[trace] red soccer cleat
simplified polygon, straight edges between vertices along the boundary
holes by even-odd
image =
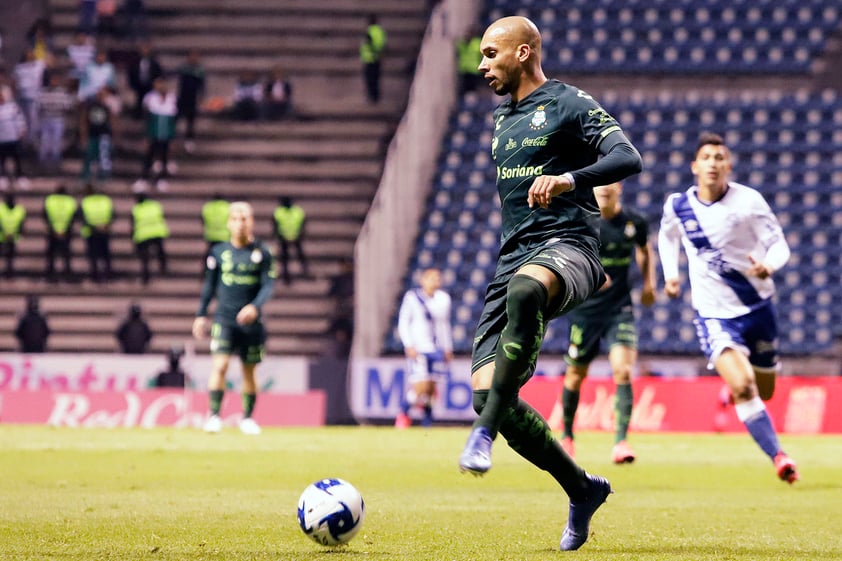
[[[404,413],[400,413],[396,418],[394,427],[400,429],[405,429],[410,427],[412,423],[410,417]]]
[[[777,474],[781,480],[791,484],[800,479],[797,471],[795,462],[783,452],[779,452],[774,459],[774,463]]]
[[[631,463],[635,461],[636,457],[635,453],[626,441],[623,440],[614,445],[612,452],[612,461],[616,464]]]

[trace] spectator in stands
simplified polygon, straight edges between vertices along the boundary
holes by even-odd
[[[96,97],[99,91],[104,87],[106,87],[116,91],[116,73],[114,65],[109,61],[107,53],[104,49],[98,49],[95,56],[94,60],[86,66],[80,78],[77,96],[80,101],[84,102]]]
[[[244,71],[240,75],[236,83],[233,95],[232,104],[232,114],[235,119],[243,121],[253,121],[258,119],[260,115],[260,109],[263,96],[263,87],[256,74],[251,71]]]
[[[148,36],[146,10],[144,0],[124,0],[123,5],[124,25],[124,29],[126,37],[131,40],[139,38],[144,39]]]
[[[39,18],[31,27],[27,34],[27,39],[29,47],[33,50],[35,59],[43,62],[47,68],[53,66],[55,53],[53,40],[51,26],[48,18]]]
[[[335,317],[349,318],[353,324],[354,311],[355,273],[353,259],[346,257],[341,260],[339,272],[331,278],[328,294],[332,300],[334,309],[333,313]]]
[[[480,51],[481,35],[481,31],[474,26],[467,32],[465,36],[459,39],[456,44],[457,50],[458,90],[460,96],[470,91],[475,91],[483,82],[483,77],[478,68],[482,58],[482,54]]]
[[[174,170],[174,162],[170,161],[170,144],[175,135],[177,114],[177,100],[175,92],[171,90],[167,81],[164,77],[158,77],[155,81],[153,90],[148,93],[144,99],[143,104],[146,111],[146,151],[143,164],[142,177],[135,185],[135,191],[143,191],[147,186],[152,174],[156,174],[155,182],[156,188],[160,191],[167,191],[169,186],[167,179]]]
[[[648,238],[648,222],[636,212],[623,206],[621,201],[622,185],[618,182],[607,186],[594,187],[593,191],[600,209],[600,260],[611,282],[568,314],[570,326],[569,337],[570,344],[565,359],[567,366],[561,398],[564,428],[562,446],[571,457],[575,457],[573,425],[578,406],[581,387],[587,377],[590,364],[599,353],[601,340],[605,342],[616,388],[614,415],[615,441],[612,451],[612,460],[616,465],[635,461],[635,453],[626,440],[633,407],[632,370],[637,359],[637,335],[631,293],[633,287],[630,279],[631,263],[634,258],[642,278],[641,303],[646,306],[654,305],[656,285],[653,250]]]
[[[141,120],[144,115],[144,98],[151,91],[156,80],[164,74],[163,69],[150,43],[146,41],[141,43],[135,56],[128,68],[128,83],[134,94],[134,103],[131,115],[136,120]]]
[[[263,358],[266,335],[261,312],[262,306],[271,298],[275,275],[272,253],[265,244],[254,238],[254,212],[250,204],[236,201],[230,205],[229,224],[231,240],[216,246],[206,261],[206,274],[192,331],[197,340],[205,338],[211,325],[207,313],[212,299],[216,300],[211,346],[213,361],[209,384],[210,415],[203,427],[206,432],[215,433],[222,429],[220,412],[225,389],[225,378],[231,355],[237,352],[240,356],[243,374],[243,418],[239,429],[246,435],[260,435],[261,429],[252,416],[257,397],[255,370]],[[238,272],[229,279],[225,272],[230,270]]]
[[[44,215],[47,228],[46,273],[48,281],[52,282],[56,281],[55,270],[55,260],[60,257],[64,263],[63,272],[65,280],[72,280],[71,251],[72,230],[78,207],[76,200],[68,193],[64,184],[59,184],[54,192],[46,196],[44,202]]]
[[[220,192],[216,192],[211,200],[203,204],[201,214],[204,238],[207,244],[207,248],[205,257],[207,258],[216,244],[229,241],[230,237],[230,232],[228,228],[229,210],[230,204]]]
[[[56,172],[60,169],[62,154],[62,148],[66,122],[67,117],[74,104],[74,99],[67,89],[64,77],[57,73],[50,73],[48,87],[42,89],[38,99],[40,130],[39,159],[40,164],[43,168]]]
[[[205,70],[202,64],[200,54],[197,49],[191,49],[186,62],[178,68],[178,92],[177,99],[178,119],[184,119],[186,124],[184,145],[185,151],[192,154],[195,149],[195,121],[205,90]]]
[[[73,42],[68,45],[66,49],[67,56],[70,61],[69,76],[75,83],[74,87],[78,89],[79,83],[89,64],[94,61],[96,53],[95,41],[90,36],[80,32],[75,35]]]
[[[92,36],[97,32],[97,4],[98,0],[79,0],[79,16],[77,28],[78,31],[87,35]]]
[[[132,209],[132,239],[141,263],[141,279],[143,284],[148,285],[150,278],[150,268],[149,263],[153,250],[156,252],[159,266],[159,274],[163,276],[167,274],[167,257],[164,246],[164,241],[169,235],[169,230],[164,215],[163,208],[159,201],[149,199],[145,194],[141,193],[136,196],[136,202]]]
[[[80,205],[81,233],[86,242],[86,250],[90,271],[90,277],[94,282],[101,283],[110,280],[112,276],[112,264],[110,244],[112,223],[114,218],[113,201],[109,196],[97,190],[93,183],[88,183]]]
[[[0,204],[0,252],[6,259],[5,275],[8,279],[15,275],[14,261],[17,253],[17,243],[23,230],[24,222],[26,215],[26,211],[23,205],[17,202],[15,196],[11,191],[5,194],[4,199]]]
[[[22,140],[26,130],[26,121],[23,113],[17,103],[12,98],[7,96],[5,89],[0,86],[0,191],[8,189],[12,185],[16,185],[23,189],[29,188],[29,183],[22,173],[21,160]],[[9,158],[15,171],[10,172],[6,164]]]
[[[79,135],[80,144],[84,152],[83,162],[81,170],[81,179],[87,183],[91,178],[91,167],[92,163],[97,163],[97,176],[100,181],[105,181],[110,177],[112,169],[112,162],[111,157],[113,144],[112,139],[114,117],[108,102],[109,92],[107,88],[102,87],[96,97],[83,103]]]
[[[377,14],[369,14],[367,24],[360,45],[360,57],[363,67],[363,75],[367,98],[370,102],[375,104],[379,102],[381,94],[381,60],[386,46],[387,36],[386,32],[378,22]]]
[[[353,320],[350,318],[337,316],[331,319],[327,332],[328,338],[325,348],[323,352],[323,356],[332,358],[345,360],[349,357],[353,340]]]
[[[193,387],[187,375],[181,366],[181,360],[184,355],[184,350],[180,347],[173,346],[168,350],[167,355],[168,366],[166,370],[159,372],[153,381],[153,386],[159,388],[176,388]]]
[[[697,183],[685,192],[670,194],[665,202],[658,240],[659,253],[664,275],[666,293],[671,299],[681,296],[679,273],[679,254],[682,245],[687,257],[693,307],[696,311],[696,330],[709,367],[715,369],[729,387],[737,415],[760,448],[771,460],[780,479],[791,484],[799,478],[795,463],[782,449],[764,401],[772,398],[778,369],[778,336],[773,298],[776,290],[771,276],[786,264],[790,256],[790,249],[778,220],[760,193],[749,187],[728,180],[733,167],[730,151],[719,134],[703,133],[690,166]]]
[[[117,22],[117,13],[118,5],[117,0],[97,0],[97,30],[100,36],[118,37],[119,33]]]
[[[289,270],[290,247],[294,248],[301,269],[301,273],[304,278],[309,278],[309,270],[308,261],[303,249],[302,242],[305,234],[306,214],[304,210],[300,205],[294,204],[291,198],[283,195],[279,200],[279,204],[276,208],[273,215],[273,221],[275,236],[279,244],[279,256],[283,280],[288,286],[291,282],[291,276]]]
[[[38,129],[38,109],[37,102],[42,85],[46,66],[44,61],[35,59],[35,50],[28,48],[21,60],[14,68],[14,73],[18,104],[26,120],[27,133],[26,140],[34,146],[36,142],[36,136]]]
[[[479,68],[496,94],[510,96],[492,114],[498,131],[490,150],[499,167],[496,176],[502,216],[502,245],[494,277],[487,290],[474,341],[472,368],[473,407],[479,413],[459,460],[461,471],[481,475],[491,469],[492,443],[498,434],[527,461],[547,472],[557,481],[569,498],[569,515],[558,547],[564,551],[579,549],[588,539],[591,518],[613,490],[607,479],[589,474],[565,453],[545,419],[519,396],[519,390],[533,374],[548,321],[585,301],[607,281],[598,257],[599,236],[592,218],[599,211],[591,188],[617,181],[641,171],[642,159],[615,119],[590,96],[570,85],[546,77],[541,62],[541,34],[535,24],[525,17],[511,16],[496,20],[486,29],[481,42],[483,58]],[[507,150],[507,146],[529,146],[528,150]]]
[[[280,66],[274,67],[270,76],[266,83],[263,96],[264,110],[265,117],[270,120],[276,120],[284,118],[290,115],[292,110],[292,97],[293,91],[291,82],[286,78],[282,69]]]
[[[49,326],[47,317],[40,311],[40,298],[36,295],[32,294],[27,296],[25,312],[20,316],[15,331],[15,335],[19,342],[20,346],[20,351],[24,353],[42,353],[46,351],[48,338],[51,332]]]
[[[431,426],[433,421],[432,408],[435,395],[437,381],[449,374],[449,364],[453,358],[453,352],[451,318],[451,296],[441,289],[441,271],[435,268],[428,268],[421,273],[420,287],[408,290],[403,297],[399,312],[398,330],[407,360],[408,378],[409,387],[402,405],[402,412],[396,417],[395,428],[408,428],[411,424],[410,411],[416,407],[422,411],[421,426]]]
[[[128,314],[117,328],[115,336],[120,345],[121,352],[127,354],[145,354],[153,337],[152,330],[143,316],[140,305],[136,303],[132,303],[129,308]]]

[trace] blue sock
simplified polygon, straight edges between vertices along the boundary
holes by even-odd
[[[778,439],[774,428],[765,406],[759,396],[747,402],[740,403],[735,406],[737,410],[737,415],[744,424],[750,434],[764,452],[772,459],[781,451]]]

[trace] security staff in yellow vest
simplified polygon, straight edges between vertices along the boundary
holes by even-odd
[[[46,273],[47,279],[51,282],[56,281],[55,270],[55,260],[59,258],[63,261],[64,275],[65,280],[70,280],[72,275],[71,258],[71,249],[72,227],[78,209],[78,205],[75,199],[67,193],[67,189],[63,184],[59,184],[54,193],[48,194],[44,201],[44,216],[47,228],[47,247],[46,256],[47,264]]]
[[[105,194],[97,191],[93,184],[88,184],[80,205],[80,214],[82,223],[81,232],[86,242],[87,255],[89,263],[91,280],[98,283],[109,280],[112,276],[110,241],[110,231],[114,216],[112,199]]]
[[[169,236],[169,230],[164,215],[161,203],[155,200],[148,199],[146,195],[141,193],[136,196],[136,202],[132,209],[132,238],[141,263],[141,278],[144,285],[148,284],[150,279],[149,262],[153,249],[156,251],[159,265],[159,271],[162,276],[167,273],[167,259],[163,241]]]
[[[478,68],[482,60],[482,54],[480,50],[481,38],[481,32],[474,27],[467,32],[465,36],[457,41],[457,66],[459,86],[459,94],[462,95],[469,91],[474,91],[484,79]]]
[[[19,238],[23,228],[23,224],[26,214],[24,207],[16,202],[13,193],[7,193],[0,205],[0,254],[5,255],[6,261],[6,268],[5,273],[8,278],[14,276],[14,260],[16,256],[16,244]]]
[[[221,193],[215,193],[212,200],[205,203],[202,207],[201,214],[204,238],[207,244],[206,258],[209,254],[215,244],[229,241],[230,237],[230,232],[228,228],[229,208],[230,203],[225,199]]]
[[[303,208],[293,202],[290,197],[279,197],[279,205],[275,210],[273,216],[274,229],[275,235],[279,242],[279,258],[283,280],[288,285],[291,281],[288,264],[289,260],[290,246],[295,249],[303,277],[308,278],[309,274],[308,262],[301,246],[305,228],[306,214]]]
[[[385,48],[387,37],[385,30],[379,25],[377,15],[371,14],[368,18],[366,28],[360,46],[360,59],[363,65],[363,73],[368,100],[372,103],[377,103],[380,98],[381,59]]]

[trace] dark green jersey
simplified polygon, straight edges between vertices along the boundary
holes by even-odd
[[[216,298],[216,307],[214,315],[214,322],[224,325],[236,325],[236,315],[246,304],[253,304],[259,309],[271,296],[276,273],[273,266],[272,254],[262,242],[256,240],[242,248],[236,248],[229,242],[222,242],[215,245],[207,259],[205,279],[196,316],[206,316],[211,299]]]
[[[560,175],[566,172],[575,172],[592,165],[615,144],[628,143],[618,123],[591,96],[575,87],[551,79],[516,104],[509,100],[500,105],[494,112],[494,137],[492,143],[492,155],[496,164],[498,191],[502,206],[502,226],[501,253],[506,254],[518,247],[526,247],[553,238],[567,239],[579,245],[584,244],[595,253],[597,246],[598,207],[592,191],[593,186],[607,184],[629,175],[629,170],[616,168],[575,175],[576,189],[553,198],[548,209],[528,208],[527,193],[536,177],[542,175]],[[630,162],[632,168],[638,165],[636,152],[630,147],[634,156]]]
[[[635,255],[636,247],[644,248],[648,240],[648,223],[643,217],[636,213],[623,208],[613,219],[600,219],[600,261],[606,273],[611,278],[611,285],[607,288],[597,292],[571,313],[578,315],[586,314],[593,315],[596,311],[612,313],[631,305],[631,288],[630,267]]]

